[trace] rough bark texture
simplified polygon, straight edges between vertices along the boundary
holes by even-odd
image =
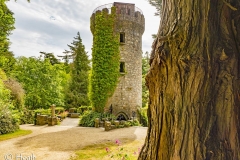
[[[163,0],[162,9],[161,22],[157,39],[153,44],[153,48],[150,63],[151,67],[146,79],[150,95],[148,115],[149,119],[148,134],[144,145],[138,160],[240,160],[240,70],[240,0]]]

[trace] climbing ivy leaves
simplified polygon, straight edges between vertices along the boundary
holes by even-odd
[[[97,12],[94,18],[91,18],[91,30],[93,34],[92,62],[92,68],[90,76],[89,96],[93,107],[97,112],[103,112],[108,99],[114,92],[117,85],[119,74],[119,63],[120,57],[119,52],[120,54],[119,47],[119,34],[115,33],[116,12],[116,8],[112,6],[111,10],[111,14],[108,14],[106,10],[104,10],[101,12]]]

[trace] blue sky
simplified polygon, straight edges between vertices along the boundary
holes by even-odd
[[[90,29],[90,17],[95,8],[104,4],[112,3],[115,1],[109,0],[45,0],[32,0],[30,4],[25,0],[19,0],[16,2],[13,0],[7,2],[8,7],[14,12],[14,16],[16,21],[15,24],[16,29],[12,33],[10,37],[11,44],[10,49],[16,57],[21,56],[25,56],[27,57],[34,56],[38,57],[40,51],[48,52],[52,52],[56,55],[63,55],[62,52],[66,49],[68,49],[67,44],[70,44],[79,30],[86,51],[91,55],[92,39],[92,35]],[[154,16],[155,8],[148,3],[147,0],[123,0],[115,2],[133,3],[142,10],[145,17],[145,31],[143,35],[143,43],[142,48],[143,52],[150,51],[153,40],[151,34],[157,33],[159,25],[160,19],[159,17]]]

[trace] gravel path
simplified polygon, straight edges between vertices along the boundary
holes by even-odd
[[[127,139],[133,141],[137,139],[144,139],[146,135],[147,129],[146,127],[134,127],[117,129],[106,132],[103,128],[94,128],[80,127],[76,127],[76,121],[79,119],[65,119],[60,126],[48,126],[20,125],[21,129],[32,130],[33,132],[32,134],[0,142],[0,159],[9,160],[21,159],[18,157],[22,157],[26,159],[27,155],[29,159],[32,158],[31,160],[54,160],[56,159],[67,160],[74,155],[74,151],[81,149],[82,147],[103,142],[110,141],[114,141],[117,139]]]

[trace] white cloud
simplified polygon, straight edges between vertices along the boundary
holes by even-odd
[[[14,52],[15,56],[38,56],[40,51],[53,52],[57,55],[63,54],[64,49],[68,49],[67,44],[70,44],[79,31],[87,52],[91,53],[92,41],[92,35],[90,31],[90,17],[94,9],[103,4],[114,3],[110,0],[93,0],[89,1],[83,0],[53,0],[49,1],[45,0],[35,0],[28,3],[24,0],[15,2],[11,1],[7,2],[8,7],[14,12],[14,16],[16,20],[15,26],[16,28],[10,38],[11,43],[10,49]],[[145,17],[145,32],[143,35],[143,52],[151,51],[151,45],[153,40],[151,35],[157,32],[159,24],[159,17],[154,17],[155,8],[150,5],[146,0],[121,0],[121,2],[130,3],[135,3],[136,6],[142,10]]]

